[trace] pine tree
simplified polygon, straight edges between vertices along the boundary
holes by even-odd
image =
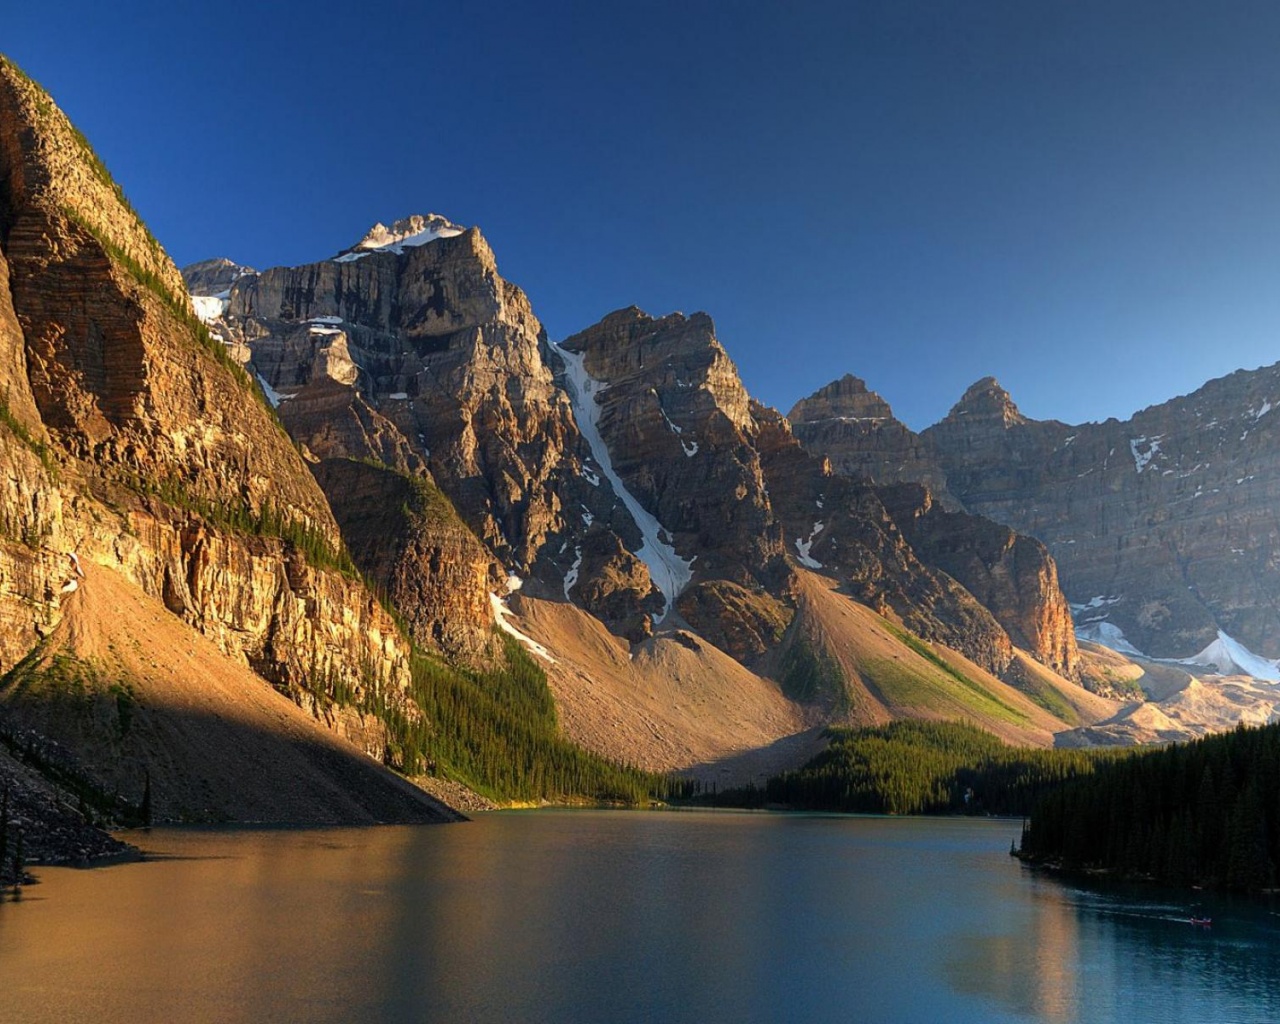
[[[10,786],[6,783],[3,793],[0,797],[0,875],[7,857],[9,818],[9,806]]]
[[[24,880],[25,863],[24,856],[24,830],[18,829],[17,840],[13,860],[14,887],[15,891],[19,890]]]

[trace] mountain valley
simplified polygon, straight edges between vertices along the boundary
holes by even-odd
[[[754,782],[800,764],[824,745],[824,728],[913,718],[973,722],[1011,743],[1041,747],[1160,742],[1272,719],[1280,699],[1280,528],[1273,510],[1280,469],[1271,432],[1280,370],[1243,371],[1127,420],[1077,426],[1028,420],[991,378],[978,382],[942,422],[917,435],[859,380],[845,376],[782,414],[752,399],[707,313],[652,315],[630,306],[554,343],[480,231],[429,213],[375,226],[356,244],[307,265],[256,270],[220,257],[177,270],[81,135],[40,88],[6,60],[0,70],[0,740],[24,771],[56,762],[63,803],[92,796],[104,821],[146,812],[158,821],[342,822],[453,820],[446,793],[470,789],[495,802],[656,798],[673,786]]]

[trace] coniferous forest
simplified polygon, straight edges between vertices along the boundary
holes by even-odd
[[[1069,869],[1096,870],[1175,885],[1192,885],[1252,892],[1274,886],[1280,854],[1280,724],[1258,728],[1245,728],[1116,760],[1045,795],[1036,806],[1022,840],[1022,859]]]
[[[895,814],[937,814],[960,813],[1011,815],[1027,814],[1040,796],[1066,780],[1091,774],[1099,764],[1125,755],[1115,750],[1048,750],[1010,747],[995,736],[970,724],[901,720],[879,727],[828,730],[829,747],[800,768],[769,779],[764,788],[750,788],[719,794],[716,802],[758,806],[766,803],[801,810]]]

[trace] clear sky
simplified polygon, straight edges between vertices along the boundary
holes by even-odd
[[[315,261],[355,242],[372,222],[430,210],[484,230],[505,276],[524,287],[553,338],[563,338],[619,307],[710,312],[751,393],[785,412],[795,400],[846,371],[863,376],[916,429],[940,418],[974,379],[995,374],[1030,416],[1076,421],[1126,415],[1235,369],[1280,361],[1280,3],[1061,0],[732,3],[489,2],[114,3],[6,0],[0,48],[43,84],[83,130],[179,265],[217,254],[259,267]]]

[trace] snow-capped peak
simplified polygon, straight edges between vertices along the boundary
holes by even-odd
[[[452,237],[462,234],[466,229],[437,214],[432,213],[425,216],[415,215],[396,221],[389,227],[377,222],[356,245],[335,258],[335,262],[351,262],[378,251],[386,251],[400,255],[406,247],[420,246],[440,238]]]

